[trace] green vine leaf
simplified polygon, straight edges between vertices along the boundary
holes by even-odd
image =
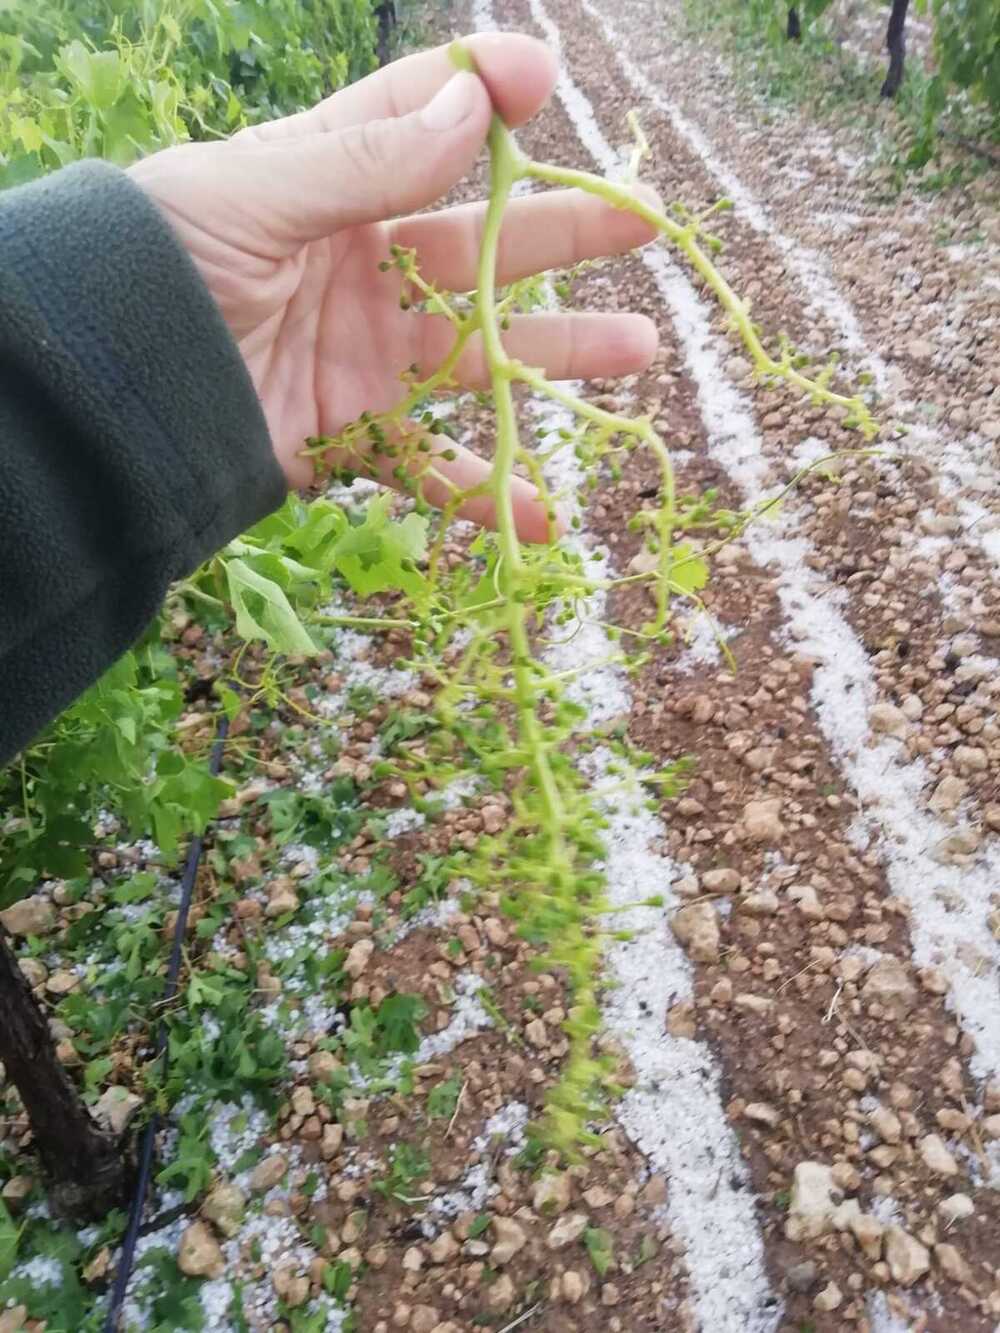
[[[119,53],[115,51],[89,51],[79,39],[62,48],[57,58],[57,65],[73,84],[80,95],[97,110],[106,111],[118,100],[127,85],[128,71]]]
[[[389,590],[400,590],[415,598],[426,589],[426,579],[416,565],[426,555],[428,519],[413,512],[397,523],[389,517],[394,497],[386,493],[377,496],[368,504],[363,523],[345,529],[332,547],[332,556],[336,567],[359,596],[365,597]]]
[[[258,574],[242,558],[234,557],[225,562],[228,587],[235,612],[238,633],[247,640],[263,640],[272,651],[290,655],[315,653],[316,647],[285,594],[275,581]]]
[[[19,1244],[20,1233],[5,1203],[0,1199],[0,1281],[6,1279],[14,1266]]]
[[[614,1242],[611,1233],[602,1228],[588,1228],[584,1233],[584,1243],[594,1267],[599,1276],[603,1278],[614,1264]]]
[[[707,562],[697,555],[694,547],[687,543],[679,543],[671,549],[672,564],[669,578],[676,589],[689,594],[698,591],[707,585],[709,578],[709,568]]]

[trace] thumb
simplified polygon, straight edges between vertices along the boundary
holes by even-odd
[[[319,132],[264,146],[258,182],[266,192],[268,240],[292,249],[346,227],[369,223],[416,211],[437,200],[469,171],[483,147],[493,113],[485,84],[471,72],[457,72],[423,108],[399,118],[372,120],[339,131]]]

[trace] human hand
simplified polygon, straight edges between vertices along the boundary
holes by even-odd
[[[445,46],[400,60],[299,114],[241,131],[228,141],[182,145],[159,152],[130,168],[132,177],[158,205],[201,273],[241,350],[264,411],[278,459],[292,487],[309,485],[313,463],[300,455],[307,436],[335,435],[364,411],[387,412],[403,399],[402,371],[415,363],[426,376],[444,359],[453,341],[452,325],[442,317],[400,309],[400,272],[378,270],[393,245],[416,249],[422,275],[443,289],[472,289],[484,205],[461,206],[417,215],[469,172],[483,147],[494,107],[508,125],[519,126],[542,108],[555,84],[556,66],[545,45],[524,35],[492,33],[466,39],[480,74],[454,71]],[[508,208],[500,240],[498,281],[503,284],[540,271],[630,249],[651,239],[651,230],[639,218],[574,190],[517,198]],[[510,354],[558,379],[621,375],[645,368],[656,350],[656,327],[640,315],[550,312],[514,317],[504,340]],[[521,539],[544,541],[549,529],[535,487],[518,479],[513,500]],[[437,465],[453,485],[467,490],[485,479],[492,465],[467,449],[454,445],[455,458]],[[463,387],[485,387],[485,369],[478,335],[463,353],[457,376]],[[463,515],[491,526],[492,501],[482,496],[469,500]],[[446,498],[442,484],[427,477],[422,483],[427,500],[440,503]],[[386,484],[393,484],[391,459],[378,460]]]

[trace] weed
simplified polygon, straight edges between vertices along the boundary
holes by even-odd
[[[410,1206],[423,1201],[417,1195],[416,1184],[425,1179],[430,1165],[429,1159],[423,1148],[405,1143],[398,1143],[393,1146],[390,1155],[390,1167],[385,1177],[374,1182],[373,1188],[385,1198]]]

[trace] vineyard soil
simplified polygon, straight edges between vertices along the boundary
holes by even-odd
[[[372,777],[376,760],[421,735],[434,684],[397,668],[406,638],[345,632],[326,659],[297,667],[275,712],[237,719],[227,759],[239,791],[223,809],[217,843],[236,852],[237,898],[219,907],[216,861],[203,865],[184,995],[206,1050],[244,1019],[210,998],[249,972],[257,1021],[233,1072],[206,1060],[172,1112],[156,1199],[126,1311],[127,1329],[291,1330],[355,1328],[365,1333],[538,1329],[550,1333],[836,1333],[992,1333],[1000,1324],[1000,213],[995,175],[946,194],[888,196],[865,139],[737,95],[724,51],[689,35],[678,0],[462,0],[425,18],[431,39],[499,25],[543,36],[559,53],[563,71],[552,108],[518,136],[532,157],[605,172],[625,166],[626,112],[636,109],[652,148],[647,174],[662,196],[700,211],[725,194],[735,206],[715,220],[725,272],[763,325],[822,359],[837,349],[850,376],[868,375],[879,393],[883,457],[839,462],[806,478],[775,519],[755,526],[718,555],[702,612],[632,680],[602,667],[579,690],[596,723],[626,722],[630,739],[658,762],[693,757],[688,788],[652,814],[626,788],[607,787],[608,867],[616,905],[662,893],[665,904],[621,919],[637,932],[609,948],[605,1024],[627,1072],[604,1147],[561,1176],[529,1173],[524,1131],[560,1074],[565,991],[514,935],[495,895],[469,899],[452,857],[510,817],[504,796],[478,788],[447,790],[437,809],[416,809],[402,783]],[[596,404],[650,414],[673,450],[681,493],[718,487],[719,503],[745,510],[826,453],[857,448],[858,436],[779,388],[762,388],[701,288],[675,263],[647,250],[576,274],[570,300],[583,308],[644,310],[661,328],[661,351],[648,374],[583,388]],[[42,1226],[38,1203],[19,1217],[29,1183],[7,1155],[0,1225],[0,1281],[12,1279],[0,1333],[89,1328],[115,1257],[96,1230],[5,1267],[5,1216]],[[24,945],[28,975],[53,1004],[133,961],[92,945],[78,904],[61,900],[44,949]],[[642,554],[625,522],[657,484],[652,461],[635,454],[590,499],[574,542],[622,573]],[[343,1073],[323,1037],[348,1028],[355,1036],[344,1132],[318,1089]],[[177,654],[208,680],[218,671],[214,637],[190,616],[177,622]],[[584,612],[638,629],[652,611],[638,586]],[[488,452],[492,416],[468,396],[453,413],[467,441]],[[121,1041],[102,1072],[126,1097],[142,1052]],[[185,715],[191,744],[212,734],[211,706],[202,698]],[[149,847],[123,844],[117,866],[144,870]],[[385,1091],[404,1054],[414,1061],[411,1087]],[[594,624],[561,652],[589,657]],[[118,899],[122,941],[139,908]],[[466,539],[457,533],[444,556],[461,563]],[[332,997],[328,954],[347,980]],[[522,395],[524,419],[552,410]],[[483,195],[485,173],[461,192]],[[876,93],[882,54],[870,51]],[[352,504],[367,486],[336,493]]]

